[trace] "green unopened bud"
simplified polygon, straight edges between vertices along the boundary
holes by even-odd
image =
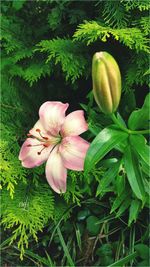
[[[118,65],[115,60],[109,53],[105,52],[96,52],[93,57],[92,68],[93,90],[95,99],[98,105],[102,111],[106,114],[110,114],[116,111],[117,108],[119,104],[121,95],[121,76],[120,71]]]

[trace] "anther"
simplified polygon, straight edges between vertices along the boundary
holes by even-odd
[[[36,133],[37,131],[41,137],[46,140],[48,140],[48,137],[44,137],[41,133],[41,130],[40,129],[36,129]]]
[[[50,145],[48,144],[43,144],[44,147],[48,147]]]
[[[43,146],[45,147],[41,149],[42,150],[36,153],[39,155],[40,155],[43,150],[48,146],[44,144]]]
[[[43,137],[43,139],[48,140],[48,137]]]

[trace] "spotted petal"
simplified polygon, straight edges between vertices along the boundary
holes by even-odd
[[[54,135],[58,135],[59,132],[64,121],[65,117],[65,113],[69,105],[68,103],[64,104],[60,102],[51,101],[47,101],[41,106],[39,111],[40,121],[42,122],[43,126],[50,134]]]
[[[78,110],[76,111],[75,111],[66,116],[63,126],[61,131],[63,136],[75,136],[79,135],[84,132],[88,129],[88,125],[87,124],[84,117],[84,112],[82,110]]]
[[[65,137],[59,147],[59,151],[62,157],[64,164],[65,167],[72,170],[79,170],[77,171],[83,170],[85,156],[88,148],[89,148],[89,143],[82,138],[78,136],[73,136],[71,137]]]
[[[67,171],[63,164],[62,158],[61,157],[58,151],[58,146],[54,148],[54,149],[50,155],[46,164],[46,177],[49,184],[55,192],[60,193],[64,193],[66,190],[66,183]]]
[[[41,142],[40,142],[36,139],[31,138],[27,138],[25,142],[23,144],[20,151],[19,156],[19,160],[23,161],[22,162],[22,166],[28,168],[32,168],[40,165],[46,161],[47,160],[50,153],[54,145],[50,145],[49,147],[44,147]],[[39,153],[42,149],[42,151],[39,155]]]

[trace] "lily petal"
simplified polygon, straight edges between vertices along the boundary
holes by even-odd
[[[84,132],[87,131],[88,127],[87,123],[86,122],[84,117],[84,113],[83,110],[79,110],[75,111],[66,116],[63,126],[61,131],[63,136],[75,136],[79,135]]]
[[[68,103],[64,104],[60,102],[50,101],[46,101],[40,108],[39,113],[40,119],[45,129],[53,135],[57,135],[59,132],[64,121],[65,117],[65,113],[69,105]]]
[[[38,134],[40,133],[36,131],[37,129],[40,130],[42,135],[46,137],[47,136],[47,132],[44,128],[42,123],[39,119],[35,124],[32,129],[29,130],[29,134],[33,135],[34,137],[41,138],[40,134]]]
[[[43,144],[36,139],[31,138],[27,138],[25,142],[23,144],[20,151],[19,156],[19,160],[23,161],[22,162],[22,166],[28,168],[32,168],[40,165],[46,161],[47,160],[50,153],[54,145],[50,145],[49,147],[44,147]],[[41,151],[41,154],[39,154],[37,153]]]
[[[59,193],[64,193],[66,190],[66,185],[67,169],[64,167],[63,162],[61,156],[58,151],[58,145],[52,152],[50,155],[46,164],[46,177],[49,184],[55,192]]]
[[[65,137],[59,147],[59,150],[63,160],[64,164],[65,167],[72,170],[83,170],[84,165],[84,161],[86,154],[87,151],[89,147],[89,143],[82,138],[78,136],[72,136],[70,137]]]

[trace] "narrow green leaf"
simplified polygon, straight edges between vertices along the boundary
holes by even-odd
[[[119,196],[123,193],[121,192],[124,192],[125,188],[125,177],[124,173],[122,174],[118,175],[120,174],[118,174],[115,180],[115,184],[118,196]]]
[[[82,247],[81,234],[79,229],[78,226],[75,228],[77,243],[80,251],[82,251]]]
[[[116,266],[121,267],[125,265],[123,264],[125,264],[134,259],[135,259],[136,255],[137,257],[137,252],[135,252],[119,260],[108,266],[109,267],[114,267]]]
[[[113,164],[119,161],[118,160],[117,158],[109,158],[107,159],[101,160],[101,163],[100,161],[99,166],[101,166],[105,168],[108,168]]]
[[[131,200],[132,199],[128,198],[126,199],[125,199],[119,208],[119,210],[117,212],[116,217],[120,217],[129,206],[130,206]]]
[[[25,250],[25,255],[27,255],[34,259],[38,260],[39,262],[45,264],[45,265],[50,267],[52,265],[49,265],[49,262],[46,258],[42,257],[35,253],[30,250]]]
[[[96,196],[100,195],[104,190],[105,192],[106,187],[110,184],[117,175],[118,173],[121,162],[120,161],[116,163],[111,164],[113,165],[107,170],[109,171],[106,171],[102,179],[101,180],[99,185],[97,189]]]
[[[67,259],[70,265],[70,266],[75,267],[74,263],[70,255],[68,248],[65,243],[64,239],[60,230],[59,225],[57,228],[57,232],[62,246]]]
[[[127,128],[126,125],[126,124],[124,120],[121,115],[117,112],[117,118],[118,120],[122,125],[123,126]]]
[[[145,163],[142,159],[141,164],[141,168],[144,174],[146,174],[149,178],[150,169],[147,163]]]
[[[49,265],[47,266],[54,267],[55,267],[55,264],[53,263],[51,258],[47,251],[45,249],[45,251]]]
[[[136,222],[136,221],[138,214],[141,204],[141,202],[137,199],[133,200],[132,199],[131,205],[129,211],[129,216],[128,225],[130,226],[133,221]]]
[[[133,191],[134,192],[138,199],[141,199],[144,203],[145,197],[145,193],[144,186],[142,178],[140,169],[138,160],[134,152],[130,146],[130,143],[125,150],[124,159],[125,169],[126,171],[128,180],[131,187]]]
[[[85,171],[87,172],[94,167],[94,165],[104,157],[107,153],[113,149],[115,145],[124,141],[128,136],[128,134],[115,127],[111,126],[110,127],[103,129],[92,142],[86,156],[85,163],[84,168],[85,166]]]
[[[114,202],[110,213],[114,212],[118,207],[119,209],[119,207],[123,201],[127,198],[128,194],[128,192],[126,189],[122,194],[117,197]]]
[[[141,109],[137,110],[132,112],[129,118],[128,122],[128,126],[131,130],[142,129],[148,129],[149,127],[149,110],[150,96],[150,92],[146,97],[143,105]]]
[[[130,142],[133,148],[138,154],[141,158],[146,164],[150,165],[150,159],[149,161],[150,151],[150,147],[145,143],[147,142],[143,135],[131,135],[130,138]]]

